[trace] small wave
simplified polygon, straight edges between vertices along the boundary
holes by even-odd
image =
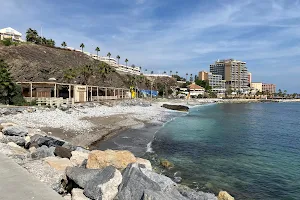
[[[147,144],[147,148],[146,152],[149,153],[154,153],[153,149],[152,148],[152,141]]]

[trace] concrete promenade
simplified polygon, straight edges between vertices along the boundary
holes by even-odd
[[[0,200],[63,200],[63,198],[53,190],[49,187],[44,184],[31,175],[27,171],[12,160],[4,155],[0,153]]]

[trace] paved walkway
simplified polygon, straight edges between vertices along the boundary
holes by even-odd
[[[30,175],[28,171],[20,166],[12,160],[4,155],[0,153],[0,200],[63,200],[63,198],[53,190],[45,185],[45,184],[41,182],[31,175]]]

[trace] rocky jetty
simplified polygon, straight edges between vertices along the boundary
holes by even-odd
[[[186,187],[179,185],[169,178],[153,171],[150,161],[142,158],[138,158],[128,151],[115,151],[111,150],[101,151],[98,150],[90,151],[81,147],[74,146],[71,144],[56,138],[36,134],[32,134],[25,128],[12,123],[1,123],[0,142],[0,152],[6,155],[14,160],[47,185],[60,194],[66,199],[77,200],[86,200],[90,199],[95,200],[151,200],[159,199],[172,200],[186,200],[190,199],[197,200],[218,200],[215,195],[207,193],[198,192]],[[228,195],[221,193],[224,200]]]
[[[177,105],[163,104],[162,107],[165,108],[172,110],[180,111],[187,112],[189,111],[189,107],[181,105]]]

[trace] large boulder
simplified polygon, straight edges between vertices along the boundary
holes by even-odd
[[[187,198],[180,196],[177,197],[171,194],[171,195],[160,191],[144,190],[144,192],[141,200],[188,200]]]
[[[25,142],[26,142],[24,138],[25,137],[15,136],[5,136],[7,137],[2,137],[2,140],[0,137],[0,142],[5,143],[13,142],[20,146],[24,147],[25,146]]]
[[[220,191],[218,196],[218,200],[234,200],[234,197],[233,197],[228,193],[225,191]]]
[[[4,128],[3,129],[2,131],[4,135],[15,136],[26,136],[28,134],[28,130],[24,127],[20,126],[8,126]]]
[[[90,199],[86,197],[83,193],[83,190],[78,188],[73,188],[71,193],[72,195],[72,199],[70,200],[90,200]]]
[[[121,170],[126,168],[128,164],[136,162],[136,158],[135,157],[131,152],[127,151],[117,151],[109,150],[103,151],[95,150],[90,153],[88,157],[87,166],[85,167],[92,169],[99,169],[104,168],[108,166],[113,166],[118,169]]]
[[[98,174],[103,171],[99,169],[90,169],[75,167],[67,167],[66,170],[66,174],[69,180],[71,180],[75,182],[79,187],[84,188],[85,188],[86,184],[91,180]]]
[[[158,184],[146,176],[141,170],[138,163],[132,163],[127,166],[123,173],[123,180],[120,186],[119,187],[119,192],[117,196],[117,200],[134,200],[143,198],[144,190],[158,191],[161,191],[159,184]]]
[[[72,151],[68,149],[61,146],[56,146],[55,149],[54,153],[55,155],[60,157],[62,158],[66,158],[70,159],[72,155],[71,152]]]
[[[189,107],[181,105],[177,105],[163,104],[162,107],[172,110],[181,111],[188,112],[189,111]]]
[[[48,157],[43,159],[45,163],[46,163],[51,167],[59,171],[66,171],[64,170],[68,167],[72,167],[73,166],[70,160],[66,158],[50,157]]]
[[[36,143],[40,146],[45,145],[49,147],[54,146],[52,147],[62,146],[65,142],[58,139],[52,138],[53,137],[43,136],[45,137],[41,137],[37,138],[35,142],[38,142]]]
[[[13,143],[10,143],[10,145],[2,143],[0,143],[0,153],[1,153],[7,156],[17,156],[25,158],[28,156],[28,152],[23,148],[22,148],[19,146]]]
[[[142,158],[136,158],[136,162],[139,164],[141,164],[145,166],[145,168],[151,171],[152,171],[152,166],[150,161]]]
[[[122,181],[122,176],[120,172],[115,168],[111,166],[104,168],[102,172],[98,174],[91,180],[87,183],[84,189],[84,195],[92,199],[101,200],[113,200],[117,194],[118,192],[118,187]]]
[[[180,185],[177,188],[177,189],[181,194],[182,195],[187,198],[191,200],[218,200],[218,199],[214,194],[210,193],[205,193],[201,191],[196,191],[186,186]]]
[[[54,147],[52,147],[48,148],[48,147],[44,145],[40,147],[33,151],[31,154],[32,159],[39,159],[48,157],[52,157],[56,156],[54,154]],[[36,147],[32,147],[29,149],[31,149]]]
[[[78,166],[82,165],[83,162],[88,159],[89,154],[84,152],[78,151],[73,151],[71,152],[72,156],[70,159],[70,161],[71,161],[73,165]]]

